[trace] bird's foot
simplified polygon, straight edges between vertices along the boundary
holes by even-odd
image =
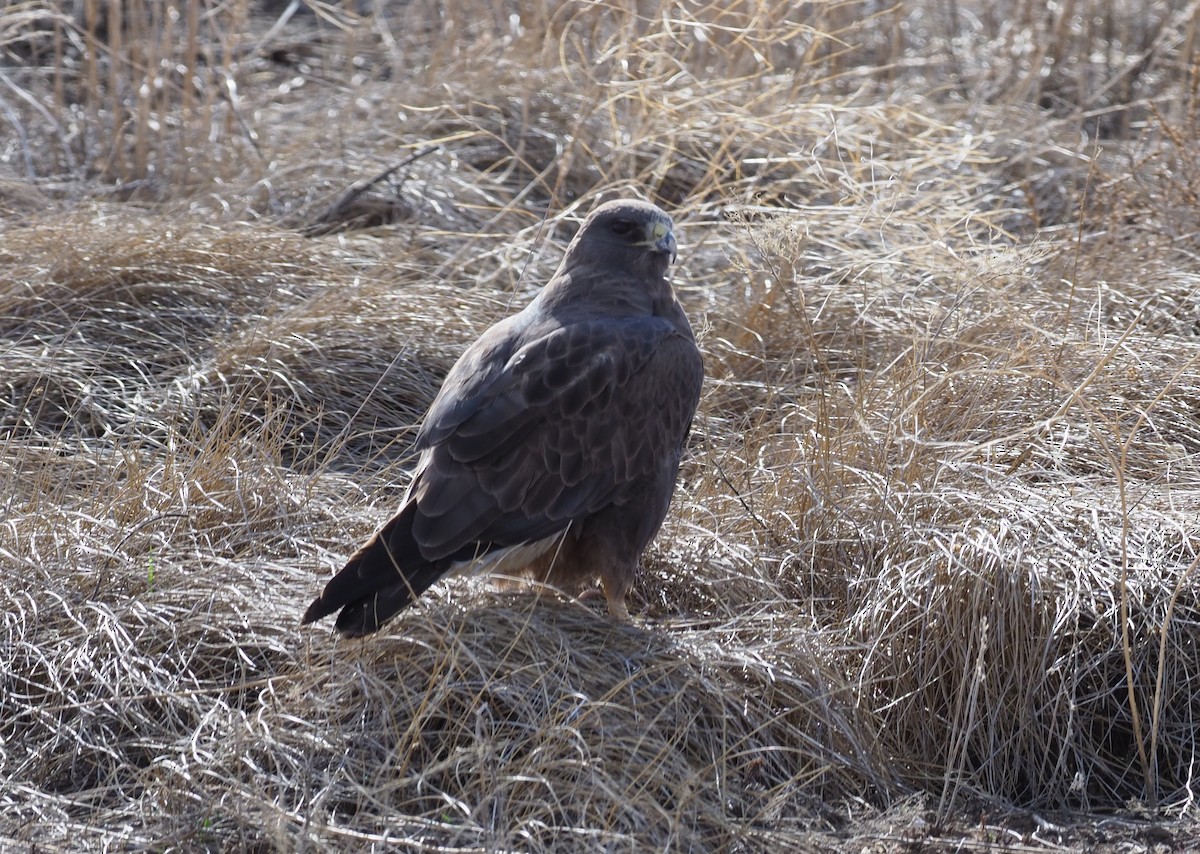
[[[631,622],[631,616],[625,603],[623,598],[615,599],[609,598],[607,601],[609,614],[614,621],[627,623]]]

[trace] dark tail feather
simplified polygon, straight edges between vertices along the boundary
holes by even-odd
[[[384,526],[370,541],[351,557],[344,568],[328,582],[321,594],[308,608],[301,622],[308,625],[341,609],[335,626],[345,637],[360,637],[377,631],[384,622],[409,605],[413,600],[436,582],[448,569],[449,561],[441,560],[431,563],[422,558],[412,535],[415,506],[410,504]]]

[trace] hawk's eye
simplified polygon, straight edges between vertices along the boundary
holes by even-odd
[[[631,221],[620,219],[615,221],[614,221],[611,227],[614,233],[621,236],[625,236],[633,232],[634,225]]]

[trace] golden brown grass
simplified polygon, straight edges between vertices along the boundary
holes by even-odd
[[[507,4],[482,0],[398,5],[256,3],[88,3],[12,4],[0,13],[0,217],[0,558],[6,573],[0,655],[0,847],[204,849],[621,850],[1080,850],[1194,843],[1200,648],[1200,387],[1196,5],[1172,2],[938,2]],[[486,326],[524,302],[553,268],[582,211],[616,193],[651,197],[676,214],[684,251],[673,277],[700,334],[709,378],[674,507],[635,591],[633,625],[612,625],[597,606],[466,582],[440,586],[376,637],[350,644],[296,623],[323,580],[395,505],[406,481],[412,431],[453,359]]]

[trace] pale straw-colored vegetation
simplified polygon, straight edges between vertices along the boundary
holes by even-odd
[[[0,849],[568,851],[1020,851],[1185,849],[1200,838],[1195,800],[1200,702],[1200,65],[1197,3],[1178,0],[713,2],[125,2],[47,0],[0,9],[0,514]],[[617,194],[653,199],[676,216],[682,251],[673,279],[700,335],[709,377],[673,508],[632,597],[633,624],[613,625],[601,605],[472,583],[442,584],[376,636],[353,643],[297,621],[328,575],[393,510],[406,482],[412,433],[447,368],[473,336],[526,300],[553,269],[581,213]]]

